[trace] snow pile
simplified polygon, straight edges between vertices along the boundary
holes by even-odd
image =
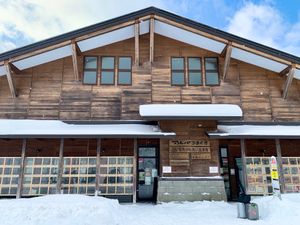
[[[258,198],[252,201],[256,203],[257,203],[259,208],[260,218],[260,219],[265,222],[263,224],[281,225],[284,224],[300,224],[299,220],[300,216],[300,194],[293,193],[295,194],[286,194],[282,195],[282,201],[277,198],[272,196],[259,198]]]
[[[115,213],[119,211],[119,205],[117,200],[111,200],[100,197],[91,197],[79,195],[50,195],[46,196],[27,199],[0,200],[0,225],[16,225],[20,224],[25,225],[96,225],[120,225],[120,217]]]
[[[89,197],[77,195],[54,195],[29,199],[11,200],[0,200],[0,225],[15,225],[19,224],[26,225],[196,225],[200,224],[211,225],[270,225],[299,224],[300,212],[300,194],[285,194],[282,201],[272,196],[256,198],[253,202],[258,204],[260,216],[260,220],[256,221],[251,221],[247,219],[241,219],[237,218],[237,207],[236,203],[217,202],[210,202],[206,201],[200,202],[167,203],[155,205],[151,204],[133,204],[119,205],[116,200],[111,200],[100,197]]]

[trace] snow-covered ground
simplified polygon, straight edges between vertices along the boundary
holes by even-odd
[[[232,203],[218,202],[200,202],[168,203],[156,205],[148,204],[133,204],[119,205],[116,200],[110,200],[99,197],[91,197],[76,195],[51,195],[37,198],[25,199],[0,200],[0,225],[15,225],[19,224],[26,225],[91,225],[186,225],[195,225],[199,224],[212,225],[245,225],[252,224],[259,225],[263,224],[267,225],[299,224],[300,214],[300,194],[285,194],[282,201],[276,198],[268,197],[258,198],[253,201],[259,204],[260,220],[256,221],[252,221],[245,219],[237,219],[237,213],[236,204]]]

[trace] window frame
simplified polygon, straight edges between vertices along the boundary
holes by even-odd
[[[187,57],[187,72],[188,86],[203,86],[203,74],[202,61],[202,57],[192,56],[194,57]],[[201,75],[200,84],[191,84],[190,81],[190,75],[189,77],[190,72],[199,72]],[[200,61],[200,70],[189,69],[189,59],[194,59],[192,58],[199,59]]]
[[[204,62],[205,78],[205,86],[220,86],[220,80],[219,65],[219,58],[217,57],[204,57]],[[207,84],[207,72],[216,72],[218,75],[218,83],[216,84]],[[217,70],[207,70],[206,67],[206,59],[209,59],[212,58],[216,59],[217,66]]]
[[[118,56],[117,67],[117,85],[126,86],[131,86],[133,82],[132,69],[133,64],[132,61],[132,56]],[[119,77],[119,73],[122,72],[130,72],[130,83],[126,84],[122,84],[118,81],[120,80]],[[119,64],[120,58],[130,58],[130,63],[131,61],[130,68],[131,69],[121,69],[119,68]]]
[[[116,67],[116,56],[109,56],[103,55],[105,56],[101,56],[99,57],[100,61],[100,85],[115,85]],[[114,65],[113,69],[103,69],[102,66],[102,58],[106,58],[104,57],[113,58],[114,58]],[[102,83],[102,74],[103,70],[105,72],[113,72],[113,83],[105,84]]]
[[[171,68],[170,66],[170,80],[171,86],[186,86],[186,62],[185,58],[187,57],[176,56],[172,56],[170,59],[171,63],[170,61]],[[173,84],[172,82],[172,78],[173,72],[183,72],[184,82],[183,84]],[[179,58],[183,59],[183,69],[181,70],[174,70],[172,69],[173,67],[172,59],[174,58]]]
[[[91,55],[85,55],[83,59],[83,67],[82,80],[82,84],[87,85],[98,85],[98,81],[99,77],[98,78],[99,72],[99,56]],[[84,82],[84,78],[85,74],[84,76],[85,71],[90,71],[95,72],[96,70],[96,83],[90,84],[92,83],[86,83]],[[91,68],[87,69],[85,67],[85,59],[88,57],[96,57],[97,61],[96,59],[96,69],[89,69]]]

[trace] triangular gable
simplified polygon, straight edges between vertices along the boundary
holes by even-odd
[[[173,14],[153,7],[152,7],[132,13],[110,20],[84,28],[43,41],[4,53],[0,54],[0,61],[8,60],[19,69],[22,70],[72,55],[72,50],[71,41],[76,41],[80,51],[84,52],[96,48],[134,37],[134,23],[138,20],[142,20],[140,23],[140,35],[149,33],[149,17],[153,15],[155,19],[154,32],[161,35],[201,48],[221,54],[229,42],[233,44],[232,49],[231,57],[275,72],[279,73],[292,64],[296,64],[294,77],[300,80],[300,58],[242,38]],[[7,74],[4,65],[0,66],[0,76]],[[62,45],[63,41],[67,44]],[[244,45],[247,49],[243,49]],[[57,48],[54,47],[60,44]],[[53,43],[53,50],[51,47]],[[50,50],[46,49],[50,47]]]

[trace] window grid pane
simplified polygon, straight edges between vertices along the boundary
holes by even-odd
[[[95,71],[84,71],[83,82],[85,84],[97,84],[97,72]]]
[[[56,162],[60,159],[57,157],[27,157],[25,160],[24,176],[23,183],[23,189],[22,196],[33,196],[49,194],[55,194],[56,190],[57,179],[58,173],[58,165]]]
[[[115,58],[113,57],[102,57],[101,60],[102,58],[101,62],[101,66],[102,70],[113,70],[114,68],[115,63],[113,62],[115,62]]]
[[[216,58],[205,58],[205,76],[206,85],[219,85],[219,81],[218,66],[218,59]]]
[[[95,191],[96,169],[96,157],[64,157],[64,166],[62,178],[62,188],[64,194],[79,194],[94,195]]]
[[[101,195],[133,195],[133,165],[134,157],[125,157],[119,156],[121,157],[101,157],[100,170],[100,178],[99,183]]]
[[[101,84],[114,84],[114,71],[102,71],[101,74]]]
[[[20,164],[21,158],[19,157],[1,157],[0,160],[0,196],[15,196],[17,191],[18,180],[19,178]]]

